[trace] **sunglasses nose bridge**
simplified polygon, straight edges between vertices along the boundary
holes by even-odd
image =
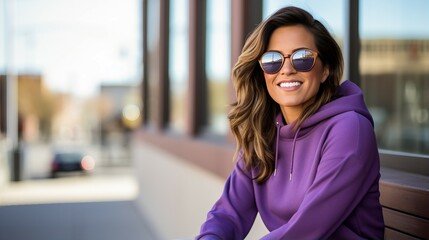
[[[296,70],[293,64],[292,59],[292,54],[286,54],[288,55],[283,55],[283,61],[281,66],[279,70],[279,72],[283,71],[285,67],[286,64],[287,66],[287,70],[288,72],[292,72],[296,71]]]

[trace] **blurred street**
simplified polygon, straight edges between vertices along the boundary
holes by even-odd
[[[115,240],[156,239],[151,232],[148,222],[137,208],[134,200],[138,194],[138,185],[132,169],[129,164],[102,164],[99,160],[99,164],[94,171],[88,174],[84,174],[77,172],[61,174],[56,178],[49,178],[49,150],[40,146],[27,148],[23,172],[23,180],[16,182],[7,182],[0,186],[0,240]]]
[[[132,200],[137,196],[138,190],[137,184],[131,170],[127,168],[107,168],[105,169],[99,169],[92,173],[87,175],[82,175],[79,173],[65,173],[60,177],[53,179],[48,178],[40,179],[29,179],[18,182],[9,182],[0,188],[0,206],[10,205],[33,204],[53,203],[76,202],[113,201]]]
[[[139,214],[132,200],[125,201],[88,202],[84,203],[63,203],[43,204],[27,205],[5,206],[0,207],[0,239],[5,240],[109,240],[122,240],[155,239],[152,235],[144,220]]]

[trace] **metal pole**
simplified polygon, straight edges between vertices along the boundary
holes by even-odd
[[[352,81],[360,85],[359,61],[360,49],[359,24],[359,0],[347,0],[345,2],[346,12],[345,30],[344,43],[344,48],[343,52],[345,61],[344,78]]]
[[[4,10],[5,40],[4,42],[5,46],[6,83],[6,137],[8,153],[8,156],[10,160],[12,171],[12,181],[20,181],[20,164],[18,134],[18,117],[17,94],[17,79],[14,64],[14,8],[15,0],[5,0]]]

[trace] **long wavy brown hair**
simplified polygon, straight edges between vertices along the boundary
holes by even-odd
[[[236,102],[232,104],[232,108],[228,116],[230,123],[231,130],[237,141],[236,157],[241,150],[248,170],[254,168],[258,170],[258,174],[255,178],[258,183],[263,183],[273,174],[275,166],[275,150],[273,146],[276,132],[275,119],[280,110],[279,106],[270,96],[266,87],[263,72],[259,65],[258,60],[266,50],[272,32],[279,27],[285,26],[302,25],[314,35],[315,43],[322,64],[329,67],[329,76],[321,85],[315,101],[306,108],[295,123],[295,131],[310,116],[316,112],[321,106],[331,101],[339,86],[343,71],[343,60],[340,48],[327,29],[307,11],[296,7],[285,7],[276,12],[266,20],[259,24],[247,39],[240,55],[232,71],[232,79],[236,92]]]

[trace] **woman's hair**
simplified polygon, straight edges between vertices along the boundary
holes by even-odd
[[[260,23],[247,39],[240,56],[232,71],[232,78],[236,92],[237,101],[232,104],[232,108],[228,116],[230,123],[231,130],[237,141],[236,155],[242,150],[247,169],[253,168],[258,169],[259,173],[255,178],[259,184],[266,181],[274,171],[275,166],[275,153],[273,148],[276,132],[275,119],[281,108],[269,95],[264,78],[263,72],[259,65],[258,60],[267,48],[270,37],[274,30],[283,26],[301,25],[313,34],[319,58],[324,66],[329,66],[329,75],[319,89],[315,102],[306,107],[293,128],[297,130],[302,123],[322,106],[332,99],[339,86],[343,71],[343,60],[341,50],[336,42],[329,32],[319,21],[314,19],[307,11],[296,7],[286,7],[279,10],[266,20]]]

